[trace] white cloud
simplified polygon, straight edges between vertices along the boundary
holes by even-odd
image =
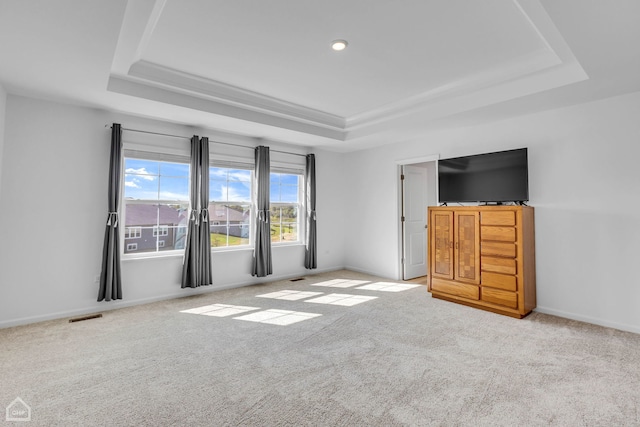
[[[215,177],[226,178],[227,172],[225,169],[215,168],[214,168],[212,173],[211,168],[210,171],[210,177]]]
[[[250,181],[250,172],[246,171],[247,172],[244,171],[240,172],[231,172],[229,175],[230,178],[236,180],[241,181],[247,183]]]
[[[210,178],[216,179],[217,178],[224,180],[228,179],[234,181],[239,181],[249,183],[251,176],[251,172],[248,170],[229,170],[225,168],[213,168],[213,172],[210,168]]]
[[[223,185],[222,187],[221,185],[221,191],[223,200],[225,200],[225,194],[227,195],[226,200],[233,201],[249,201],[244,199],[246,199],[246,198],[244,194],[240,194],[234,187],[228,186]]]
[[[133,181],[125,181],[125,187],[136,188],[142,188],[134,181],[136,180],[131,180]]]
[[[139,178],[144,179],[150,181],[156,180],[156,176],[153,175],[147,171],[146,172],[146,168],[142,167],[137,169],[133,168],[127,168],[124,173],[130,174],[134,174],[139,176]]]

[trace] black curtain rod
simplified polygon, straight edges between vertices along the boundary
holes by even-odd
[[[191,140],[191,137],[182,136],[148,131],[127,128],[121,127],[121,130],[126,131],[142,133],[175,138]],[[254,150],[256,147],[251,147],[238,144],[229,143],[212,140],[209,141],[219,144],[232,146]],[[306,155],[302,154],[284,151],[270,149],[271,152],[275,152],[279,153],[292,155],[306,157]],[[112,125],[106,123],[105,128],[112,128]]]

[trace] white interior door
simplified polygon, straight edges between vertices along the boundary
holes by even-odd
[[[402,181],[403,200],[402,213],[404,218],[403,225],[403,276],[404,280],[427,275],[427,256],[426,219],[428,202],[427,187],[427,168],[423,166],[404,165],[402,168],[404,177]]]

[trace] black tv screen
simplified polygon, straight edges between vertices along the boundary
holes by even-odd
[[[529,200],[528,187],[528,171],[527,148],[438,160],[438,176],[439,198],[440,203],[461,202],[493,203],[516,202],[524,202]]]

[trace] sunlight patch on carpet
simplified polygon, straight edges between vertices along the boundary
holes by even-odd
[[[179,312],[183,313],[198,314],[202,315],[220,317],[224,317],[241,314],[246,312],[261,309],[257,307],[240,306],[223,304],[213,304],[209,305],[181,311]]]
[[[300,312],[285,310],[269,309],[269,310],[253,313],[235,318],[233,319],[277,325],[288,325],[321,316],[321,314]]]
[[[352,306],[378,298],[378,297],[373,296],[353,295],[345,294],[331,294],[313,299],[311,299],[304,302],[313,303],[334,305],[345,306]]]
[[[422,285],[402,284],[390,282],[376,282],[359,287],[354,289],[365,290],[369,290],[387,292],[399,292],[421,286]]]
[[[366,284],[371,282],[367,280],[362,280],[340,279],[333,279],[327,281],[311,284],[311,286],[335,287],[338,288],[345,288]]]
[[[295,291],[293,290],[281,290],[283,291],[274,292],[266,294],[258,295],[255,297],[264,298],[269,298],[274,299],[294,301],[319,295],[322,295],[322,292]]]

